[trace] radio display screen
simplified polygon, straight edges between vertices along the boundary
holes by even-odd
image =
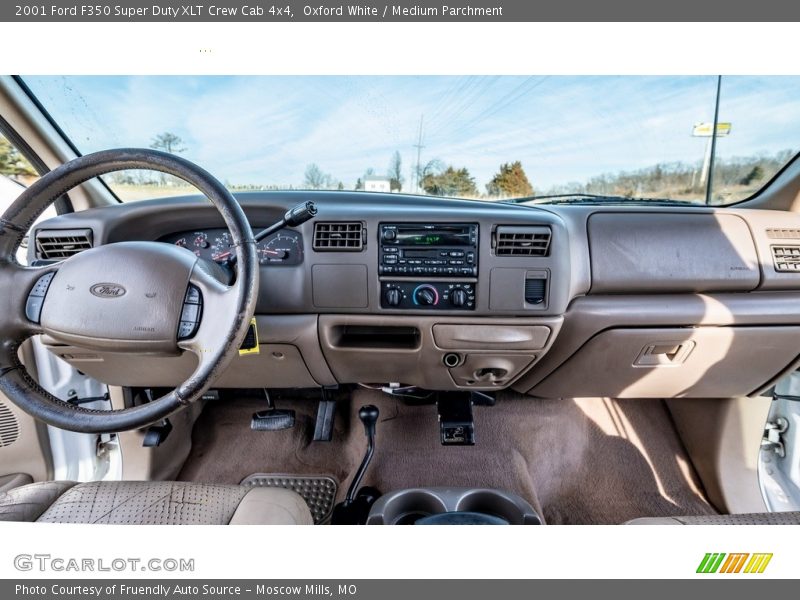
[[[470,237],[468,231],[446,231],[436,230],[432,231],[420,230],[398,230],[397,241],[400,245],[413,246],[466,246],[470,245]]]

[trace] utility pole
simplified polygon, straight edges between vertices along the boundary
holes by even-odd
[[[417,144],[413,145],[417,150],[417,154],[416,167],[414,175],[414,181],[415,183],[414,188],[416,193],[419,193],[421,181],[420,174],[421,149],[425,147],[422,143],[423,135],[423,123],[424,115],[421,115],[419,127],[418,138]]]
[[[707,174],[705,203],[711,205],[713,190],[714,163],[715,159],[717,136],[717,130],[719,123],[719,113],[721,86],[721,75],[719,75],[717,80],[715,106],[713,126],[710,141],[710,146],[708,149],[708,170]]]

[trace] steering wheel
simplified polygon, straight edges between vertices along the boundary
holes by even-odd
[[[148,149],[116,149],[83,156],[52,170],[24,191],[0,219],[0,391],[23,410],[52,426],[79,432],[100,433],[124,431],[147,426],[198,400],[237,354],[255,311],[259,271],[256,244],[251,227],[241,207],[220,182],[203,169],[180,157]],[[120,242],[85,250],[59,263],[42,267],[22,267],[14,257],[28,229],[45,209],[64,193],[95,176],[128,169],[149,169],[175,176],[198,188],[220,213],[230,233],[238,262],[236,282],[228,286],[215,264],[200,260],[188,249],[157,242]],[[61,401],[37,385],[17,356],[20,344],[37,333],[91,352],[175,355],[188,350],[198,357],[198,365],[189,378],[165,396],[141,405],[110,411],[92,410]]]

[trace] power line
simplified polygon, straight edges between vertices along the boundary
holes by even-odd
[[[417,154],[416,167],[414,177],[415,185],[414,187],[415,191],[418,191],[420,187],[420,171],[421,151],[424,146],[422,143],[423,135],[423,125],[424,113],[420,118],[419,130],[418,137],[418,143],[412,146],[417,148]]]

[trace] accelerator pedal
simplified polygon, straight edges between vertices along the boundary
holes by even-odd
[[[329,476],[308,476],[285,474],[273,474],[255,473],[242,480],[241,485],[251,487],[269,487],[289,489],[299,494],[304,499],[312,514],[315,524],[321,524],[327,522],[331,516],[338,486],[336,480]]]

